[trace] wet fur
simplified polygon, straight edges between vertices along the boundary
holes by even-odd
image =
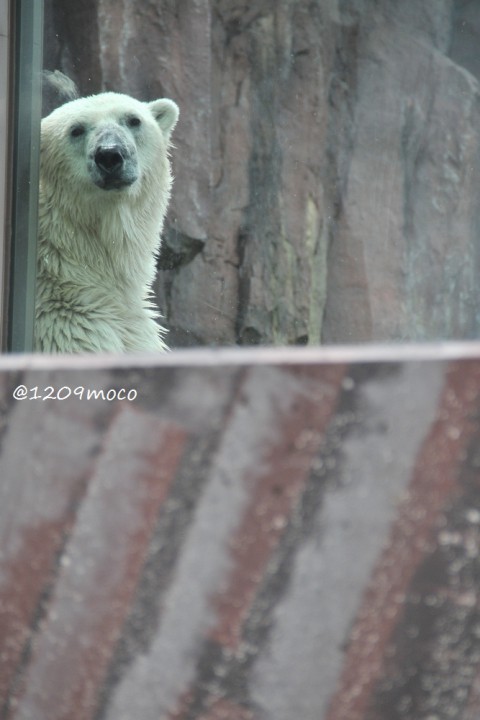
[[[125,95],[106,93],[72,101],[60,107],[42,121],[35,349],[44,352],[112,352],[164,350],[163,331],[155,319],[159,316],[149,298],[155,274],[155,260],[171,189],[171,176],[168,155],[170,135],[178,116],[178,107],[170,100],[141,103]],[[137,173],[134,182],[119,189],[103,189],[96,184],[92,162],[96,139],[105,128],[125,140],[130,166],[135,165]],[[72,137],[72,127],[80,123],[85,131],[80,137]],[[141,127],[128,127],[128,117],[140,117]]]

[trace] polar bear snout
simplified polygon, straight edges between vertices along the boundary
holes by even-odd
[[[97,148],[94,159],[97,166],[102,172],[108,175],[116,175],[122,168],[124,160],[121,147],[117,145],[110,146],[102,146]]]
[[[91,153],[90,174],[95,185],[105,190],[121,189],[132,185],[138,177],[137,160],[135,147],[126,142],[120,133],[109,132],[98,137]]]

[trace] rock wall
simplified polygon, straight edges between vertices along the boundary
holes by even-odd
[[[76,79],[83,93],[112,88],[147,100],[164,95],[174,98],[182,109],[173,154],[176,181],[159,266],[158,297],[170,327],[170,345],[255,343],[292,344],[475,338],[480,335],[479,259],[480,127],[479,82],[480,7],[474,2],[445,0],[261,0],[253,4],[245,0],[87,0],[46,0],[45,66],[60,69]]]

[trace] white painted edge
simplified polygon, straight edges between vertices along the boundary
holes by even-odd
[[[334,364],[428,362],[463,360],[480,360],[480,341],[466,342],[451,342],[416,344],[384,344],[323,346],[311,347],[243,347],[193,348],[173,350],[165,354],[147,353],[115,354],[81,354],[65,355],[13,354],[0,356],[0,371],[21,370],[91,370],[193,367],[241,366],[254,365],[329,365]]]

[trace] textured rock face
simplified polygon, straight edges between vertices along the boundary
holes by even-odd
[[[243,0],[143,0],[139,2],[47,0],[46,67],[62,69],[76,79],[83,93],[112,88],[145,99],[167,95],[182,108],[174,149],[175,185],[159,272],[159,300],[171,328],[170,344],[316,343],[474,338],[480,335],[479,261],[480,125],[478,45],[480,14],[477,4],[450,0],[315,0],[262,0],[254,4]]]
[[[429,41],[444,37],[447,33],[427,22],[417,25],[418,16],[406,10],[393,21],[390,14],[372,13],[370,30],[363,42],[357,60],[356,99],[353,120],[355,139],[351,150],[341,208],[329,256],[327,305],[324,326],[324,341],[402,340],[406,339],[465,338],[478,336],[478,231],[476,227],[479,181],[478,155],[480,111],[477,80],[450,60]]]

